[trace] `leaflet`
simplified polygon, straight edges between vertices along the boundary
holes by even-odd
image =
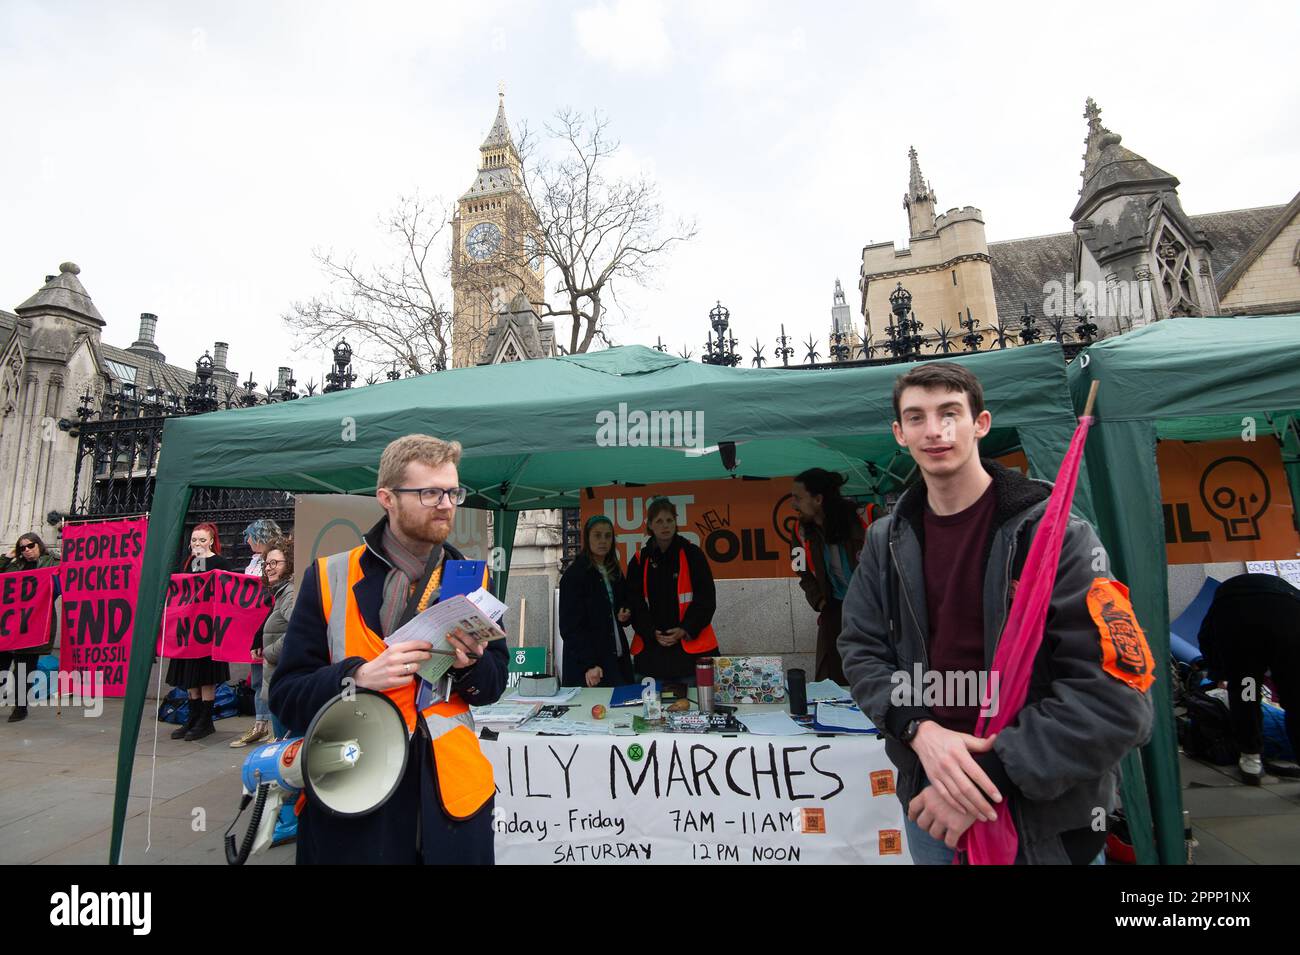
[[[497,623],[505,609],[505,605],[481,588],[468,596],[458,595],[432,605],[386,638],[385,643],[389,645],[415,640],[430,643],[433,657],[421,666],[418,675],[431,685],[443,677],[456,661],[455,652],[447,637],[458,628],[473,640],[502,640],[507,636]]]

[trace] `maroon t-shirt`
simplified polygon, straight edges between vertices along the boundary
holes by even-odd
[[[996,505],[994,488],[992,483],[972,506],[954,515],[938,516],[926,505],[924,517],[924,577],[929,627],[927,650],[930,671],[939,674],[955,671],[978,674],[984,672],[983,593],[985,571],[984,555],[990,536]],[[959,732],[973,733],[979,715],[978,680],[965,677],[956,683],[964,697],[965,706],[939,705],[930,707],[940,725]],[[957,702],[946,695],[950,685],[945,676],[942,704]],[[976,692],[967,695],[967,688],[973,686]]]

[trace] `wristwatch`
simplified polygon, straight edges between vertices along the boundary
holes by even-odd
[[[900,741],[909,744],[913,741],[917,734],[919,727],[924,720],[918,718],[911,720],[907,723],[899,737]]]

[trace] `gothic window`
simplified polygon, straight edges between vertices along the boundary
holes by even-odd
[[[500,363],[520,361],[521,358],[513,342],[509,342],[501,355]]]
[[[1166,225],[1162,230],[1155,250],[1160,272],[1161,287],[1170,317],[1193,316],[1200,313],[1194,286],[1195,281],[1190,251]]]

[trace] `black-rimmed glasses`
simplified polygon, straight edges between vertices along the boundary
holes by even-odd
[[[421,505],[428,507],[439,507],[445,498],[455,505],[463,504],[470,490],[462,485],[452,488],[445,489],[436,487],[416,488],[389,488],[392,493],[418,493]]]

